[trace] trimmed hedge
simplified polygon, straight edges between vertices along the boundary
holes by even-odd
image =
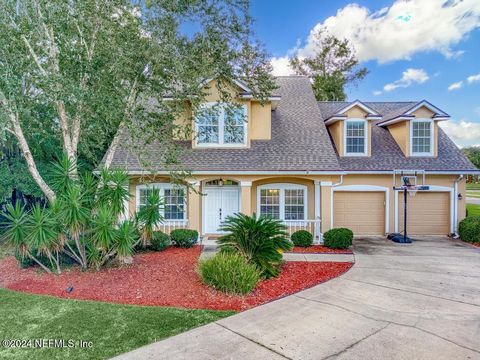
[[[198,231],[194,230],[186,229],[176,229],[171,231],[170,236],[172,242],[175,246],[185,248],[189,248],[196,244],[199,236]]]
[[[459,227],[459,235],[461,239],[466,242],[473,243],[480,243],[480,217],[476,216],[467,217],[460,222]]]
[[[313,235],[309,232],[305,230],[298,230],[291,235],[291,240],[295,246],[303,247],[307,247],[312,246],[313,242]]]
[[[199,266],[199,272],[203,282],[217,290],[227,293],[244,295],[250,293],[255,287],[260,279],[260,272],[254,264],[250,264],[243,256],[232,253],[220,253],[211,258],[201,262]]]
[[[346,228],[334,228],[324,233],[323,238],[324,242],[324,246],[335,249],[346,249],[352,245],[353,237],[353,233],[350,229]]]
[[[158,251],[162,251],[166,249],[171,243],[170,238],[170,236],[166,234],[161,231],[154,231],[152,235],[152,238],[150,242],[150,248],[153,250]]]

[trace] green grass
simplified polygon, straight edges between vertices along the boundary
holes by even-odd
[[[468,212],[468,216],[480,216],[480,205],[478,204],[467,204],[466,207]]]
[[[11,349],[0,347],[0,359],[105,359],[150,343],[168,337],[233,314],[233,312],[204,310],[195,310],[161,307],[145,307],[96,302],[61,299],[47,296],[32,295],[0,289],[0,341],[4,339],[71,339],[75,341],[83,340],[92,342],[92,348],[75,348]]]
[[[467,189],[466,194],[467,197],[480,198],[480,191],[474,190],[472,190],[468,191]]]
[[[466,189],[469,190],[480,190],[480,183],[466,183]]]

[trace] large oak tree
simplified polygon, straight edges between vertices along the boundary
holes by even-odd
[[[175,154],[175,145],[171,136],[175,117],[184,111],[187,103],[194,107],[201,103],[205,95],[201,85],[205,78],[215,77],[226,83],[239,78],[256,91],[255,96],[264,101],[275,86],[270,73],[271,68],[262,48],[251,40],[249,2],[245,0],[172,0],[130,1],[111,0],[1,0],[0,6],[0,140],[14,139],[35,182],[49,200],[55,200],[56,194],[39,170],[35,147],[46,138],[49,143],[58,144],[74,165],[70,176],[76,177],[79,156],[96,163],[119,129],[127,126],[142,141],[159,141],[165,149]],[[113,152],[109,151],[104,158],[105,166],[109,166]],[[223,100],[228,100],[228,91],[220,89]]]

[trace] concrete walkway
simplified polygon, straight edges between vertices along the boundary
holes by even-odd
[[[120,359],[334,359],[480,359],[480,250],[454,240],[432,238],[417,241],[410,245],[395,244],[386,240],[357,239],[354,246],[356,263],[350,271],[340,277],[302,292],[144,347],[118,357]]]

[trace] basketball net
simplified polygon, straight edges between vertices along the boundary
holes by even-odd
[[[407,188],[407,191],[410,197],[415,197],[416,193],[417,193],[418,189],[414,188],[410,189]]]

